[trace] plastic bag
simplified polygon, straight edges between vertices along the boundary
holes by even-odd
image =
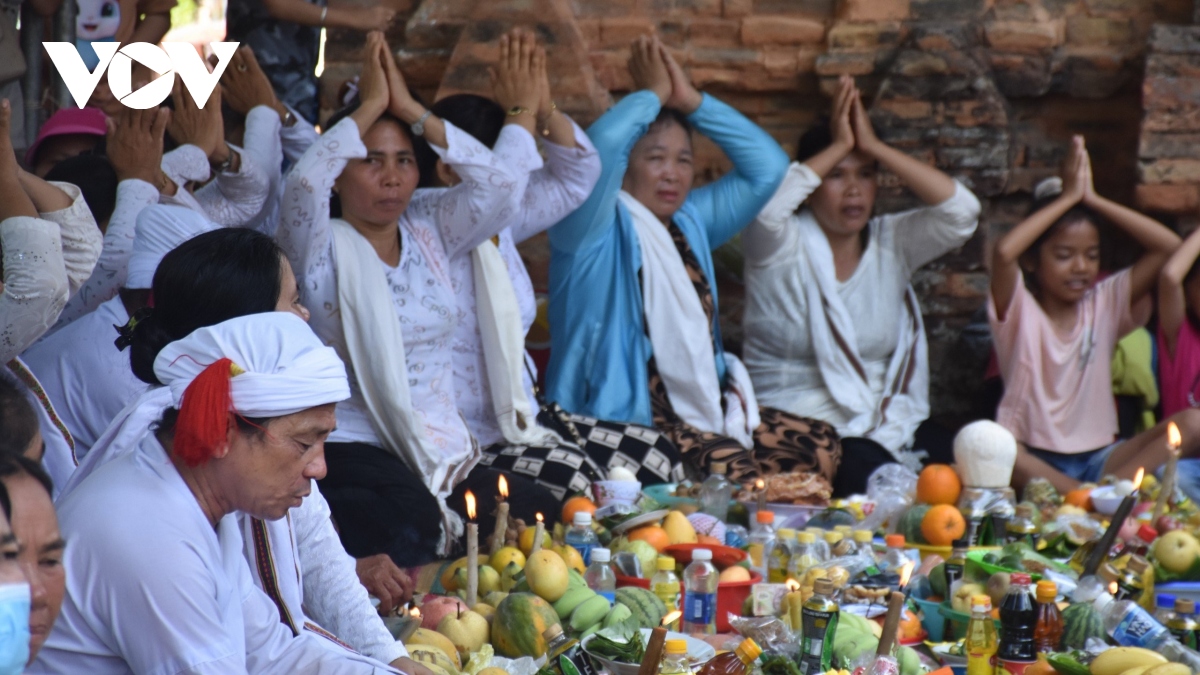
[[[780,655],[794,658],[798,655],[800,646],[792,632],[781,620],[775,617],[742,617],[729,612],[729,625],[744,638],[753,638],[766,654]]]
[[[902,464],[885,464],[874,471],[868,479],[867,495],[876,505],[872,513],[865,518],[861,524],[861,529],[878,530],[887,521],[892,532],[904,511],[913,504],[918,475]]]
[[[503,669],[511,675],[536,675],[540,667],[540,662],[545,662],[545,656],[537,660],[527,656],[513,660],[498,656],[491,658],[491,666]]]

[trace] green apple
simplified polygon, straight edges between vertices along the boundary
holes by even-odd
[[[490,627],[486,619],[475,611],[468,610],[445,616],[438,624],[437,632],[445,636],[454,644],[460,655],[466,655],[472,652],[478,651],[487,640],[490,634]]]
[[[1200,556],[1200,542],[1191,534],[1182,530],[1176,530],[1165,533],[1158,538],[1153,547],[1154,556],[1165,570],[1176,573],[1185,573]]]

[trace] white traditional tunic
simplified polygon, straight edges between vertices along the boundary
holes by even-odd
[[[257,106],[246,115],[244,142],[247,153],[256,158],[267,174],[269,183],[268,197],[258,214],[248,222],[246,226],[273,237],[278,224],[283,189],[283,166],[297,160],[319,137],[314,128],[298,112],[290,108],[295,120],[291,127],[283,126],[277,112],[267,106]]]
[[[64,562],[67,578],[63,609],[47,641],[29,672],[100,675],[112,673],[222,675],[284,673],[379,673],[395,671],[349,651],[336,652],[317,642],[323,639],[306,630],[294,637],[280,622],[277,607],[251,582],[236,514],[225,515],[214,530],[191,491],[153,435],[145,438],[135,452],[104,465],[57,505],[62,534],[68,542]]]
[[[601,169],[598,153],[585,133],[575,125],[576,148],[568,148],[547,142],[543,144],[546,158],[544,167],[540,168],[541,159],[528,143],[511,141],[520,137],[515,134],[498,139],[493,152],[517,170],[531,171],[516,223],[498,234],[498,247],[506,265],[519,307],[523,334],[528,332],[536,317],[537,308],[533,285],[516,245],[544,231],[580,206],[587,198],[599,177]],[[456,401],[472,434],[484,447],[505,441],[496,419],[479,325],[475,283],[470,256],[460,255],[451,260],[451,276],[456,294],[458,324],[452,340]],[[532,360],[525,358],[529,367],[524,377],[525,389],[533,410],[539,409],[532,390]]]
[[[192,208],[221,226],[238,227],[247,226],[260,212],[269,195],[270,179],[259,159],[231,144],[230,149],[241,157],[237,172],[223,171],[217,173],[214,179],[192,193],[184,187],[189,183],[202,183],[210,179],[212,171],[204,151],[193,145],[185,144],[164,155],[162,165],[164,173],[178,186],[175,195],[162,195],[159,203]]]

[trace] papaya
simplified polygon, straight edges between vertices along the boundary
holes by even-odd
[[[533,593],[511,593],[499,603],[492,623],[491,638],[493,647],[498,655],[513,659],[528,656],[538,658],[546,653],[546,643],[542,635],[546,629],[561,622],[558,615],[550,604]]]

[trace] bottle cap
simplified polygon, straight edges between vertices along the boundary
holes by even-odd
[[[969,540],[965,539],[957,539],[952,542],[952,549],[969,549]]]
[[[656,566],[658,571],[674,571],[676,567],[676,562],[673,557],[661,556],[657,558]]]
[[[668,639],[665,643],[665,652],[669,654],[687,654],[687,644],[686,640],[678,639]]]
[[[579,511],[574,514],[573,523],[576,526],[589,526],[592,522],[592,515],[585,511]]]
[[[834,591],[834,587],[833,583],[830,579],[822,577],[815,580],[813,586],[814,593],[825,595],[831,595]]]
[[[777,531],[777,538],[785,540],[794,539],[797,534],[797,530],[790,528],[782,528]]]
[[[1031,576],[1026,573],[1012,573],[1010,576],[1010,584],[1023,584],[1027,586],[1031,583]]]
[[[693,561],[712,561],[712,553],[711,549],[703,548],[697,548],[692,551],[692,557]]]
[[[710,474],[719,475],[725,475],[727,472],[727,462],[712,462],[710,465]]]
[[[818,537],[822,536],[825,530],[822,528],[811,526],[803,528],[804,530],[813,534]]]
[[[972,612],[991,612],[991,598],[986,595],[977,595],[971,597],[971,608]]]
[[[853,536],[853,528],[848,525],[837,525],[833,530],[843,534],[844,537],[849,538]]]
[[[1186,616],[1195,614],[1195,604],[1194,600],[1187,598],[1177,598],[1175,604],[1174,609],[1176,613],[1182,616]]]
[[[1038,601],[1044,603],[1053,602],[1057,596],[1057,586],[1055,582],[1047,580],[1041,580],[1036,585],[1036,597]]]
[[[590,553],[590,562],[608,563],[611,559],[611,554],[609,549],[605,548],[593,548]]]
[[[554,624],[543,631],[542,638],[548,642],[563,634],[563,630],[560,624]]]
[[[751,662],[759,658],[762,653],[761,647],[751,638],[747,638],[736,648],[735,652],[741,657],[744,662]]]
[[[801,544],[812,544],[816,541],[815,537],[812,533],[808,532],[798,532],[796,536],[797,542]]]
[[[1149,564],[1147,560],[1139,556],[1132,556],[1126,566],[1127,570],[1139,575],[1143,574],[1149,567]]]
[[[769,524],[774,522],[774,513],[770,511],[761,510],[756,512],[756,522],[763,524]]]
[[[1176,596],[1169,594],[1158,594],[1156,597],[1156,607],[1161,608],[1174,609],[1176,602]]]
[[[905,535],[901,534],[890,534],[885,537],[885,542],[888,548],[900,548],[906,545]]]
[[[842,541],[844,537],[841,532],[826,532],[824,536],[825,541],[832,546]]]
[[[1114,566],[1106,562],[1098,571],[1098,576],[1107,583],[1115,582],[1119,579],[1120,575]]]
[[[859,543],[870,543],[873,539],[873,533],[868,530],[855,530],[853,534],[854,540]]]
[[[1147,524],[1142,524],[1137,531],[1137,537],[1148,544],[1152,543],[1157,538],[1158,534],[1154,528]]]

